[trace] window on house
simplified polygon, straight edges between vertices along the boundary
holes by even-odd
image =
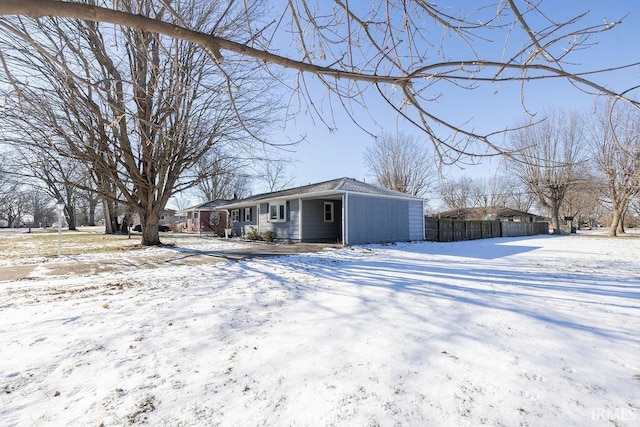
[[[333,222],[334,220],[334,203],[332,202],[324,202],[324,222]]]
[[[236,222],[239,221],[239,210],[237,209],[232,209],[230,215],[231,213],[231,220],[232,222]]]
[[[219,225],[220,223],[220,213],[217,211],[212,211],[210,214],[210,225],[215,226]]]
[[[269,203],[269,220],[272,222],[282,222],[286,221],[286,202],[279,202],[275,203]]]
[[[250,208],[245,208],[244,211],[244,219],[242,219],[246,222],[251,222],[252,220],[252,209]]]

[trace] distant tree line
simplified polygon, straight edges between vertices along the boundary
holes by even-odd
[[[523,211],[535,210],[550,217],[555,232],[560,233],[564,217],[573,217],[575,224],[592,226],[603,223],[610,226],[609,233],[612,237],[625,232],[625,225],[640,226],[640,111],[627,104],[604,99],[591,110],[583,113],[558,110],[548,110],[544,119],[521,121],[512,125],[517,130],[510,134],[510,153],[492,177],[473,178],[466,176],[451,178],[437,173],[437,164],[430,154],[427,143],[422,144],[402,134],[377,138],[365,154],[365,161],[380,186],[425,197],[438,197],[444,209],[504,206]],[[417,188],[405,185],[412,176],[428,177]]]
[[[250,177],[259,158],[272,158],[256,154],[267,146],[279,111],[287,113],[286,119],[302,114],[334,131],[337,117],[346,117],[370,135],[377,125],[378,107],[395,116],[400,124],[419,133],[440,163],[449,164],[488,155],[522,159],[531,154],[539,167],[537,176],[527,182],[540,203],[557,216],[572,187],[577,169],[565,161],[576,153],[548,153],[549,165],[526,145],[516,148],[504,144],[505,140],[516,144],[520,125],[481,130],[472,118],[446,114],[441,105],[463,91],[470,98],[478,87],[493,89],[495,95],[503,95],[503,86],[516,87],[520,96],[504,90],[505,97],[477,98],[488,105],[497,102],[521,102],[523,111],[530,112],[524,95],[532,82],[560,81],[582,92],[614,98],[637,108],[636,87],[611,87],[617,80],[609,77],[615,71],[624,70],[638,63],[632,52],[606,69],[589,69],[574,54],[596,45],[597,34],[612,31],[624,24],[625,14],[604,20],[583,10],[579,2],[572,3],[565,16],[557,16],[550,6],[554,2],[460,2],[459,6],[422,1],[375,0],[363,8],[360,2],[296,0],[278,3],[249,0],[241,2],[185,0],[2,0],[0,3],[0,94],[2,97],[2,152],[9,156],[9,172],[19,177],[20,185],[41,187],[54,200],[65,200],[65,215],[71,229],[77,223],[76,210],[84,196],[90,199],[89,208],[101,206],[107,232],[117,232],[119,217],[136,211],[142,223],[142,245],[157,245],[159,215],[171,198],[201,186],[203,195],[224,194],[243,190],[243,182],[222,177],[230,168],[236,177]],[[418,195],[434,182],[431,175],[414,174],[380,177],[380,181]],[[619,197],[620,176],[609,179],[608,201],[617,219],[634,204]],[[270,167],[269,174],[278,175],[278,167]],[[534,171],[519,172],[513,167],[515,176]]]

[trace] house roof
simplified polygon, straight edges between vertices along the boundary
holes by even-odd
[[[538,215],[510,208],[498,206],[493,206],[491,207],[465,208],[453,209],[435,214],[434,217],[452,219],[466,219],[470,220],[475,219],[496,219],[512,217],[523,217],[532,216],[538,218]]]
[[[359,181],[352,178],[343,177],[335,179],[274,192],[258,194],[229,204],[224,207],[229,208],[239,207],[258,202],[265,202],[270,200],[300,198],[307,198],[325,196],[348,193],[355,193],[418,200],[423,200],[423,199],[403,193],[383,188],[375,185]]]
[[[209,201],[187,208],[178,212],[181,213],[191,211],[212,211],[220,208],[232,202],[238,201],[235,199],[228,200],[226,199],[214,199],[216,200]]]

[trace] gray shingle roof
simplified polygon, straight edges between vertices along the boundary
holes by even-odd
[[[238,201],[237,199],[225,200],[227,199],[218,199],[199,204],[182,210],[182,211],[203,210],[213,210],[224,206],[230,203]]]
[[[231,202],[230,205],[237,205],[266,200],[270,200],[282,198],[292,198],[298,196],[311,195],[317,193],[355,193],[404,198],[410,199],[421,200],[420,198],[380,187],[375,185],[359,181],[352,178],[343,177],[331,180],[274,192],[258,194],[235,202]]]
[[[341,182],[337,189],[338,190],[349,192],[361,193],[393,196],[397,197],[401,197],[418,198],[408,194],[399,192],[381,187],[371,184],[359,181],[349,178],[342,178]]]

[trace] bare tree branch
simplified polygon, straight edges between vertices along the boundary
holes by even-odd
[[[523,108],[529,112],[524,97],[525,84],[550,79],[561,79],[590,94],[605,95],[627,102],[637,108],[640,104],[631,96],[636,87],[615,89],[597,80],[597,73],[610,73],[630,67],[637,67],[640,62],[635,60],[601,69],[586,69],[570,62],[573,52],[592,46],[591,39],[598,34],[619,27],[625,18],[595,24],[587,22],[588,12],[576,12],[574,16],[563,20],[555,20],[544,11],[544,1],[519,3],[512,0],[502,0],[445,7],[421,0],[400,1],[380,0],[370,2],[305,0],[288,0],[281,8],[267,15],[259,25],[243,20],[245,31],[242,36],[225,34],[217,23],[206,29],[199,28],[171,3],[163,2],[168,13],[155,17],[144,10],[124,11],[121,2],[114,2],[112,8],[93,3],[45,0],[5,0],[0,3],[0,16],[19,15],[40,18],[48,16],[110,23],[197,43],[224,69],[223,55],[254,61],[264,73],[274,75],[274,69],[293,70],[297,75],[275,76],[284,86],[298,92],[298,100],[330,129],[335,127],[333,103],[365,130],[376,134],[361,122],[364,111],[372,117],[368,89],[373,86],[391,108],[410,124],[427,135],[441,158],[457,162],[462,156],[509,155],[509,149],[501,144],[509,128],[479,132],[466,117],[460,125],[442,114],[435,100],[441,100],[448,86],[473,90],[481,84],[520,83]],[[315,93],[305,75],[313,76],[325,89],[326,96],[322,98]],[[246,1],[241,4],[248,11],[255,6],[255,2]],[[226,16],[231,5],[222,8],[222,15]],[[327,102],[329,114],[321,106]],[[290,47],[282,42],[291,39]]]

